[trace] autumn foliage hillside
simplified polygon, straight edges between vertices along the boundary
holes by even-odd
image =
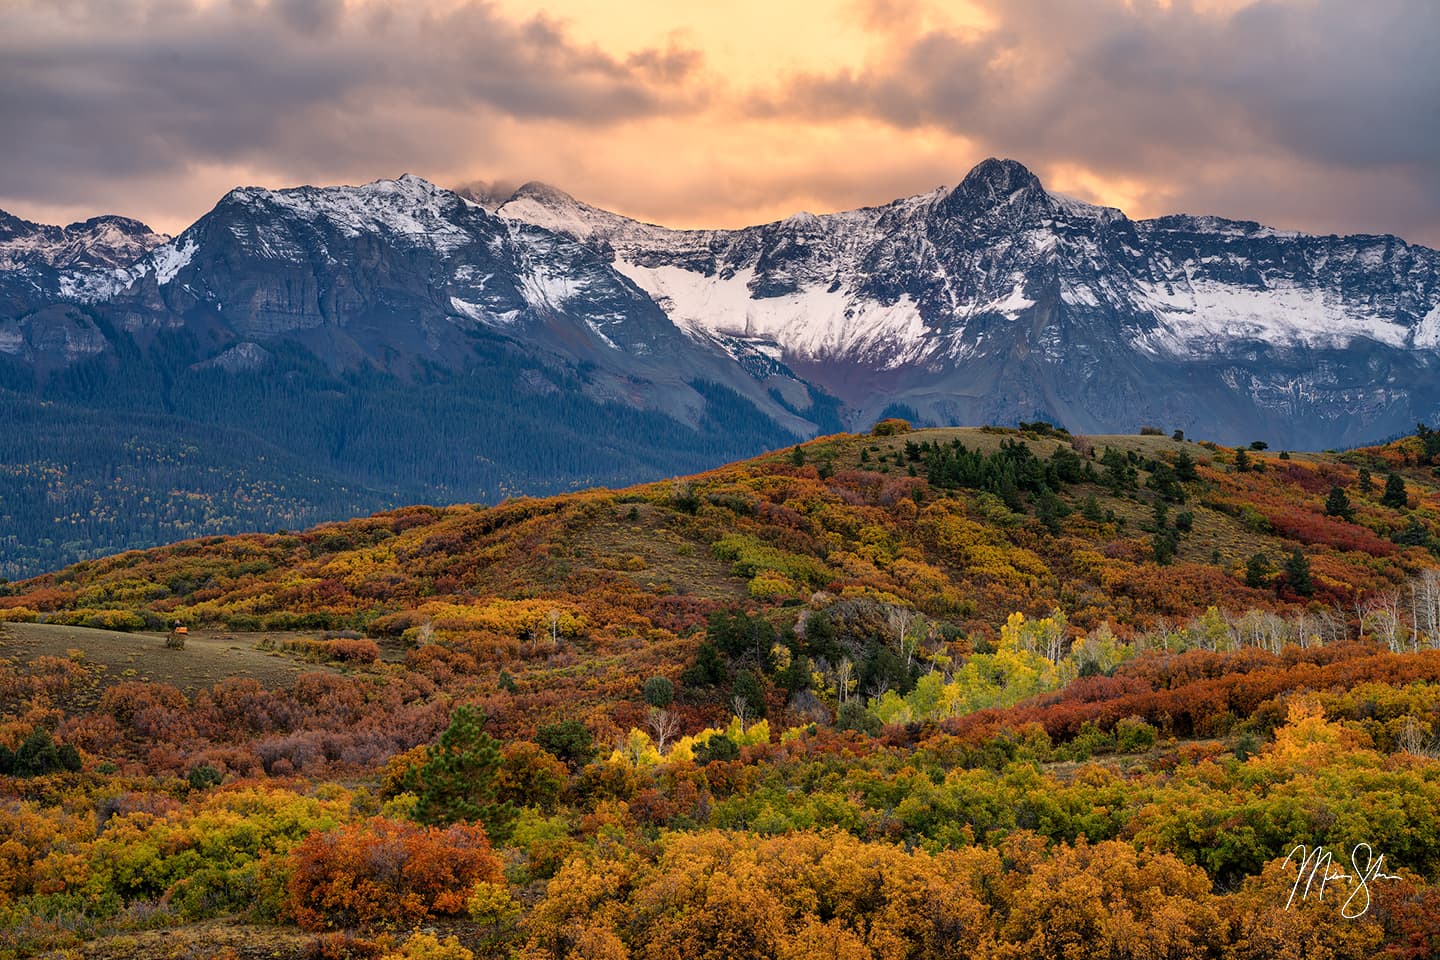
[[[833,436],[687,479],[479,507],[414,507],[303,532],[204,539],[87,562],[0,589],[0,846],[0,958],[216,921],[310,937],[312,956],[721,957],[1271,957],[1432,957],[1440,947],[1440,760],[1440,437],[1428,430],[1383,447],[1327,455],[1226,448],[1164,436],[1078,437],[1050,427],[914,430],[890,420],[868,435]],[[1324,844],[1344,857],[1361,841],[1384,855],[1395,880],[1375,881],[1366,911],[1345,917],[1332,897],[1287,906],[1294,844]],[[148,680],[145,662],[118,671],[92,628],[151,636],[156,657],[198,658],[187,690]],[[260,677],[225,672],[229,648],[288,663]],[[161,635],[178,621],[207,642],[165,651]],[[33,652],[63,626],[66,646]]]
[[[606,604],[645,616],[723,601],[765,605],[812,602],[816,594],[899,603],[971,630],[996,629],[1013,610],[1041,616],[1058,607],[1081,630],[1109,621],[1121,634],[1200,613],[1207,607],[1288,611],[1319,605],[1343,609],[1404,584],[1432,561],[1440,529],[1440,484],[1419,438],[1337,456],[1240,451],[1155,437],[1081,437],[987,429],[921,430],[881,437],[837,436],[698,476],[615,491],[591,491],[489,507],[409,508],[300,533],[210,538],[83,563],[5,588],[0,617],[133,629],[216,623],[236,630],[351,629],[387,637],[427,619],[440,631],[473,631],[526,640],[549,611],[544,596],[566,597],[565,612],[585,619],[585,632],[597,638],[624,623]],[[1011,443],[1027,452],[976,487],[931,477],[931,466],[955,444],[991,457]],[[1311,584],[1298,592],[1282,566],[1296,548],[1310,561]],[[1337,487],[1346,493],[1348,514],[1326,514],[1327,494]],[[1384,504],[1386,475],[1401,477],[1403,504]],[[1260,553],[1270,566],[1247,580],[1247,562]]]

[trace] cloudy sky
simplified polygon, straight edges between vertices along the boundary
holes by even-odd
[[[954,182],[986,155],[1010,156],[1032,167],[1050,188],[1146,216],[1169,212],[1215,213],[1319,232],[1390,232],[1440,247],[1440,4],[1430,0],[706,0],[403,0],[0,0],[0,208],[33,219],[61,223],[106,211],[132,215],[170,232],[183,228],[235,185],[361,182],[411,171],[445,185],[542,179],[600,206],[675,226],[731,226],[880,202]]]

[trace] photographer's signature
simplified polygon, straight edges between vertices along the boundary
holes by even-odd
[[[1314,894],[1317,900],[1323,900],[1327,884],[1334,882],[1343,889],[1349,889],[1349,895],[1341,905],[1341,916],[1347,919],[1355,919],[1364,915],[1371,906],[1370,884],[1375,881],[1401,879],[1397,876],[1384,872],[1385,856],[1375,854],[1369,843],[1359,843],[1352,848],[1350,859],[1351,872],[1344,871],[1341,865],[1336,863],[1331,852],[1322,846],[1309,847],[1298,843],[1290,852],[1284,863],[1297,862],[1298,874],[1286,905],[1288,911],[1298,899],[1304,901]]]

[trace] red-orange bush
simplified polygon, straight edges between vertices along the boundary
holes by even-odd
[[[324,641],[324,653],[331,659],[340,661],[367,664],[376,662],[381,655],[378,646],[373,640],[338,638]]]
[[[415,924],[437,916],[462,913],[469,890],[478,880],[501,881],[501,868],[481,825],[459,824],[446,828],[428,827],[376,817],[364,823],[311,834],[291,853],[290,903],[297,920],[305,929],[341,928],[359,926]]]

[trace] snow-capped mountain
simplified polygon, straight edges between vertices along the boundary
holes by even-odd
[[[32,223],[0,211],[0,271],[10,271],[33,267],[71,268],[82,267],[113,267],[127,264],[170,238],[156,233],[139,221],[117,216],[101,216],[62,227]]]
[[[1133,430],[1144,421],[1233,441],[1259,436],[1287,446],[1332,446],[1395,433],[1440,412],[1440,253],[1390,237],[1315,237],[1217,218],[1173,216],[1144,220],[1047,192],[1032,172],[1012,160],[986,160],[956,185],[862,210],[790,218],[740,230],[673,230],[603,211],[544,184],[528,183],[508,197],[452,192],[411,175],[354,187],[238,188],[173,240],[116,217],[60,229],[0,220],[0,355],[42,372],[98,360],[122,363],[125,337],[143,346],[160,335],[184,340],[187,367],[264,378],[268,359],[297,348],[335,374],[367,368],[406,378],[432,368],[462,375],[500,341],[546,369],[569,364],[586,398],[654,410],[694,427],[709,404],[699,383],[721,384],[787,436],[805,436],[843,421],[859,426],[894,408],[927,422],[986,422],[1045,417],[1090,432]]]
[[[1042,415],[1090,432],[1132,430],[1142,422],[1162,423],[1233,441],[1260,435],[1292,445],[1331,446],[1396,433],[1440,409],[1432,371],[1440,343],[1440,253],[1387,236],[1318,237],[1210,217],[1171,216],[1133,222],[1121,212],[1048,193],[1030,171],[1012,160],[986,160],[955,186],[873,208],[826,215],[799,214],[775,223],[733,231],[684,231],[643,224],[586,205],[553,188],[530,183],[497,209],[498,215],[571,235],[594,249],[654,298],[677,326],[696,335],[738,337],[838,396],[861,423],[897,403],[934,422],[1008,421]]]
[[[459,373],[474,361],[479,335],[498,336],[540,356],[587,367],[583,389],[596,400],[618,400],[695,424],[707,403],[692,384],[699,379],[737,390],[789,436],[809,436],[818,426],[773,398],[772,390],[810,403],[805,386],[776,366],[758,379],[711,340],[699,341],[677,329],[651,299],[588,247],[563,234],[492,215],[483,206],[412,175],[352,187],[233,190],[189,229],[123,264],[24,274],[29,282],[23,307],[0,319],[0,353],[43,365],[61,365],[119,350],[102,332],[106,323],[142,340],[160,331],[183,331],[195,340],[195,366],[259,371],[271,340],[295,342],[334,372],[366,366],[408,376],[427,363]]]

